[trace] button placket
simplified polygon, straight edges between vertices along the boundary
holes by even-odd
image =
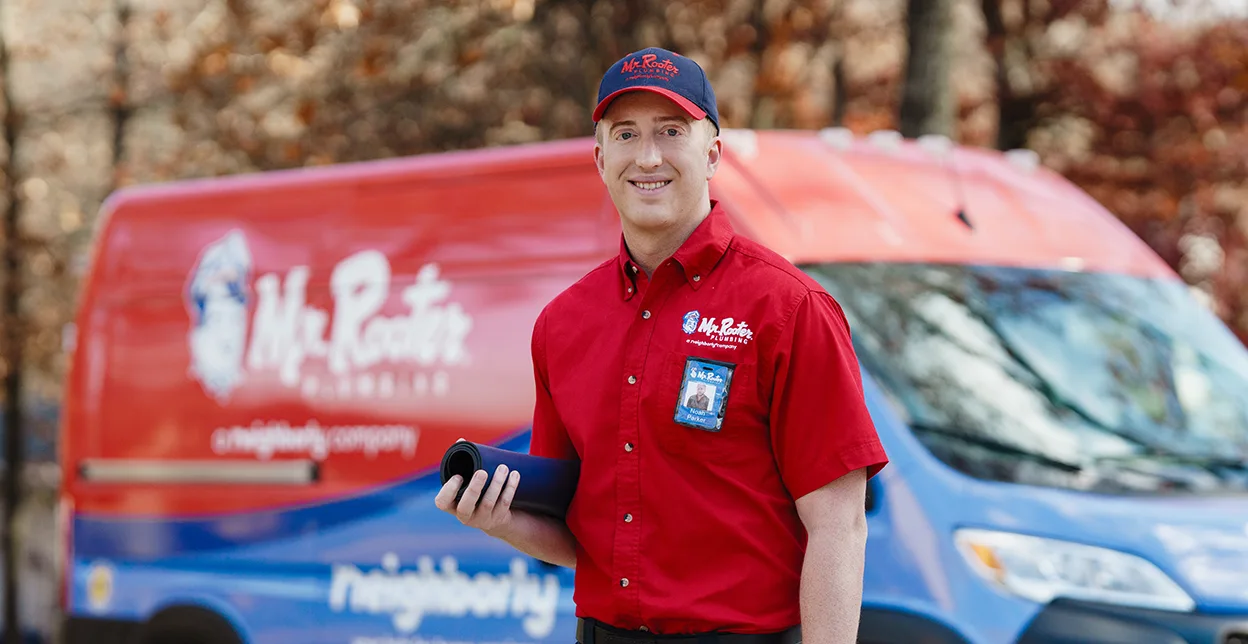
[[[637,280],[637,295],[642,296],[638,306],[640,313],[628,330],[623,366],[626,384],[622,386],[620,411],[619,438],[624,447],[617,471],[615,509],[622,522],[615,532],[613,548],[614,573],[620,584],[620,598],[626,613],[632,613],[640,622],[641,608],[639,589],[641,558],[641,537],[639,516],[635,514],[641,507],[640,453],[635,449],[642,430],[643,416],[640,411],[643,380],[647,375],[643,368],[649,363],[653,342],[655,325],[641,321],[651,319],[669,295],[667,285],[673,281],[675,266],[663,266],[646,283],[642,275]]]

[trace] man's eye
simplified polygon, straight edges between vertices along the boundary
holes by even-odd
[[[665,133],[669,135],[670,136],[678,136],[679,134],[679,130],[675,128],[668,128]]]
[[[627,140],[627,139],[632,137],[632,133],[626,132],[619,134],[619,138],[622,140]]]

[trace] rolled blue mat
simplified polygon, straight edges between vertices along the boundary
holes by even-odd
[[[481,494],[488,488],[500,463],[506,465],[509,471],[519,471],[521,479],[511,503],[512,509],[564,519],[569,505],[575,492],[579,474],[580,462],[576,460],[556,459],[515,452],[468,441],[458,441],[448,448],[441,461],[441,480],[444,485],[452,476],[458,474],[464,482],[456,496],[458,502],[476,470],[485,470],[489,476]]]

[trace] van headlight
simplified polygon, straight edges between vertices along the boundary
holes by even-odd
[[[1122,605],[1178,611],[1191,611],[1196,604],[1191,597],[1155,565],[1137,556],[1114,550],[1057,540],[1003,532],[975,529],[962,529],[955,532],[955,542],[962,555],[977,573],[991,582],[1017,595],[1044,604],[1057,597],[1074,598]]]

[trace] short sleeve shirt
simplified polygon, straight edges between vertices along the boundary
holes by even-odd
[[[800,622],[799,586],[807,536],[793,501],[858,468],[873,476],[888,462],[864,402],[859,368],[843,311],[824,289],[782,257],[734,232],[726,214],[714,203],[710,214],[670,259],[658,266],[650,280],[633,262],[622,241],[620,255],[597,267],[550,302],[536,320],[532,341],[537,397],[531,443],[533,455],[581,460],[580,479],[566,521],[577,542],[574,600],[579,614],[622,628],[645,629],[657,634],[720,631],[755,633],[783,630]]]

